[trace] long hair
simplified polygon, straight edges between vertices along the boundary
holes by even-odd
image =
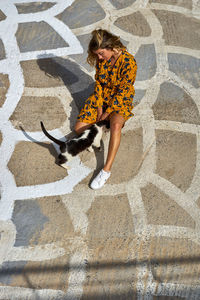
[[[97,30],[92,31],[92,37],[89,43],[88,48],[88,54],[87,61],[91,66],[95,66],[98,56],[93,52],[96,51],[100,48],[103,49],[109,49],[113,50],[114,48],[118,50],[124,49],[126,48],[119,39],[121,38],[107,31],[102,29],[99,29]]]

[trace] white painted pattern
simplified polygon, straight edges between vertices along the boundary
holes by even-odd
[[[162,236],[178,238],[186,238],[200,245],[200,208],[195,204],[200,195],[199,177],[200,179],[199,138],[200,126],[196,125],[170,121],[155,121],[152,108],[157,98],[160,86],[165,81],[172,82],[186,91],[192,98],[200,111],[199,97],[200,89],[196,89],[182,80],[168,69],[167,53],[176,53],[189,54],[197,58],[200,58],[200,51],[174,46],[164,46],[162,26],[151,10],[156,8],[181,13],[187,16],[191,14],[190,10],[179,6],[162,4],[151,4],[146,0],[138,0],[128,7],[120,10],[115,9],[108,0],[97,0],[106,14],[105,18],[93,24],[71,30],[54,16],[61,12],[73,2],[64,0],[46,0],[42,2],[56,2],[57,4],[44,12],[32,14],[18,14],[14,3],[34,2],[30,0],[12,0],[0,3],[0,8],[8,18],[0,23],[0,35],[6,51],[6,59],[0,61],[1,72],[9,75],[10,86],[5,104],[0,110],[1,129],[3,140],[0,149],[0,160],[1,170],[0,175],[1,191],[0,212],[0,231],[7,227],[9,241],[2,239],[3,249],[0,253],[0,261],[18,261],[23,255],[26,260],[43,260],[55,257],[63,254],[63,249],[51,244],[45,246],[45,249],[24,247],[13,248],[15,237],[15,229],[10,219],[12,214],[14,201],[53,195],[62,195],[63,202],[70,214],[76,232],[81,231],[83,238],[86,233],[88,225],[87,212],[96,196],[115,195],[122,193],[127,193],[133,217],[136,233],[144,240],[152,236]],[[124,131],[132,130],[143,127],[143,149],[145,156],[137,176],[125,184],[106,185],[104,189],[93,192],[81,184],[76,193],[83,197],[74,197],[72,202],[68,200],[66,194],[70,194],[78,183],[92,171],[85,167],[78,158],[72,162],[71,170],[64,180],[54,183],[23,187],[17,187],[13,176],[6,166],[14,150],[16,142],[28,139],[22,133],[16,130],[8,120],[21,98],[23,92],[27,95],[37,96],[50,94],[60,98],[65,109],[66,115],[70,114],[69,103],[64,102],[65,95],[70,93],[65,88],[45,89],[24,89],[24,80],[19,61],[37,59],[38,55],[42,57],[59,56],[82,53],[82,48],[76,36],[83,35],[91,32],[95,27],[105,27],[129,42],[128,49],[135,54],[141,45],[153,43],[156,49],[157,69],[155,76],[146,81],[136,82],[135,87],[139,89],[147,89],[146,93],[142,100],[135,109],[135,117],[128,121]],[[155,174],[156,161],[155,146],[155,129],[165,129],[195,134],[198,142],[196,171],[190,187],[185,193],[166,180]],[[147,183],[152,183],[165,193],[190,215],[197,225],[195,229],[172,226],[150,225],[147,222],[146,214],[140,191]],[[45,20],[68,43],[70,47],[39,51],[20,53],[15,36],[18,22],[40,21]],[[156,291],[152,272],[146,263],[138,266],[138,299],[153,299],[153,295],[162,296],[178,296],[187,299],[198,299],[200,286],[185,285],[169,283],[160,283]],[[85,277],[85,268],[84,259],[89,257],[86,243],[82,240],[73,240],[74,254],[71,258],[71,266],[69,287],[64,299],[81,299]],[[147,21],[151,29],[151,37],[137,37],[115,26],[114,22],[118,17],[128,15],[139,10]],[[0,287],[0,299],[26,299],[33,299],[37,296],[52,299],[56,297],[64,297],[64,293],[60,291],[46,290],[36,290],[22,288]],[[200,19],[199,1],[193,0],[193,17]],[[67,123],[59,130],[54,130],[50,132],[58,137],[63,135],[69,127]],[[46,139],[41,132],[29,133],[35,139],[42,141]],[[74,264],[81,266],[78,271],[72,269]],[[5,247],[10,244],[10,250],[6,254]],[[145,286],[147,274],[148,276],[147,287]],[[83,199],[86,194],[89,200]],[[50,248],[54,246],[54,254]],[[63,95],[58,96],[61,90]]]

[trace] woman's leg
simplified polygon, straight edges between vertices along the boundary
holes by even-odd
[[[110,139],[108,151],[107,159],[103,169],[105,171],[110,172],[113,162],[118,150],[120,144],[121,134],[121,130],[125,122],[124,118],[121,116],[115,113],[111,116],[110,121]]]
[[[103,168],[99,173],[93,180],[90,185],[91,188],[95,190],[102,188],[110,176],[111,172],[110,171],[115,157],[118,150],[120,144],[121,134],[121,130],[125,122],[124,118],[117,114],[115,113],[111,115],[110,122],[110,139],[106,163]]]
[[[82,133],[82,132],[90,127],[91,127],[92,124],[87,123],[79,121],[77,121],[74,128],[75,132],[78,134]]]
[[[115,157],[120,144],[121,132],[121,130],[125,122],[124,118],[117,114],[115,113],[111,116],[110,121],[110,139],[106,163],[104,167],[96,177],[95,177],[90,186],[94,190],[102,188],[110,176],[111,172],[110,171]]]

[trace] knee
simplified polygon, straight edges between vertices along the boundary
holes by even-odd
[[[84,130],[85,129],[83,125],[79,122],[77,122],[74,127],[74,130],[77,135],[81,134]]]
[[[91,125],[86,123],[81,122],[77,122],[74,127],[74,131],[77,132],[75,133],[79,135],[80,134],[85,130],[89,128]]]

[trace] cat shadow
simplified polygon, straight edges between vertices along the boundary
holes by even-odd
[[[58,160],[58,153],[56,149],[53,144],[53,143],[40,142],[30,136],[25,130],[22,126],[19,126],[20,129],[26,138],[32,142],[42,147],[46,148],[49,152],[55,159],[55,163],[60,166]]]

